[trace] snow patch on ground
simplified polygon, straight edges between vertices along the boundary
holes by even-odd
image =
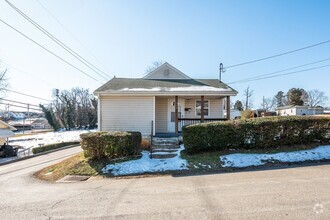
[[[66,142],[79,141],[80,139],[80,134],[85,133],[93,132],[97,130],[73,130],[75,131],[70,131],[50,132],[42,133],[34,135],[29,135],[15,138],[9,138],[10,145],[18,145],[23,147],[24,148],[38,147],[44,145],[54,144],[57,143]]]
[[[184,150],[184,146],[180,144],[180,148],[172,154],[177,154],[174,158],[160,159],[155,159],[157,158],[150,159],[150,151],[143,151],[140,159],[128,161],[120,163],[113,164],[109,164],[101,170],[105,173],[111,173],[116,176],[121,175],[137,174],[144,173],[160,172],[172,170],[184,170],[188,169],[186,160],[180,157],[180,151]]]
[[[268,162],[298,162],[318,160],[330,159],[330,145],[325,146],[321,146],[314,149],[309,150],[305,150],[290,152],[284,152],[272,154],[243,154],[239,153],[220,156],[220,162],[222,162],[222,167],[241,167],[258,166],[266,164]]]

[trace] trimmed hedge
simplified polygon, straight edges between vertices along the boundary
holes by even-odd
[[[329,141],[329,137],[327,137],[330,127],[330,119],[325,117],[305,116],[284,116],[280,117],[268,117],[220,122],[215,122],[191,125],[183,128],[183,136],[185,147],[188,153],[195,153],[203,151],[211,151],[222,150],[230,148],[254,148],[261,149],[274,148],[280,146],[290,146],[298,144],[308,144],[316,141],[324,142]]]
[[[36,154],[52,150],[64,147],[71,145],[77,145],[80,143],[76,141],[77,142],[65,142],[53,144],[43,146],[39,147],[33,148],[32,149],[33,154]]]
[[[141,144],[142,136],[140,132],[123,132],[115,131],[113,132],[97,132],[82,134],[80,135],[81,141],[81,147],[83,148],[85,157],[95,159],[99,159],[104,158],[111,159],[130,156],[139,154],[141,150]]]

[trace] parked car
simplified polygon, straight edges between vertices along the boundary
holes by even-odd
[[[14,146],[4,144],[4,145],[1,146],[0,151],[0,156],[3,157],[10,157],[17,156],[18,148],[12,147]]]

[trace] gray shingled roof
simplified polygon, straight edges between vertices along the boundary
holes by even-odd
[[[150,79],[130,78],[114,78],[109,81],[94,91],[96,93],[108,91],[114,91],[128,88],[129,89],[136,88],[147,89],[151,89],[156,87],[165,88],[176,88],[180,87],[201,86],[208,86],[216,88],[231,89],[233,93],[236,91],[224,83],[216,79]]]

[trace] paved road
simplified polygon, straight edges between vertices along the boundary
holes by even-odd
[[[330,219],[330,165],[325,165],[266,171],[256,171],[198,176],[178,177],[165,176],[144,178],[118,179],[94,178],[85,182],[73,183],[48,183],[32,178],[32,173],[44,167],[61,160],[67,156],[80,152],[78,147],[65,150],[0,167],[0,219],[87,219],[208,219]]]

